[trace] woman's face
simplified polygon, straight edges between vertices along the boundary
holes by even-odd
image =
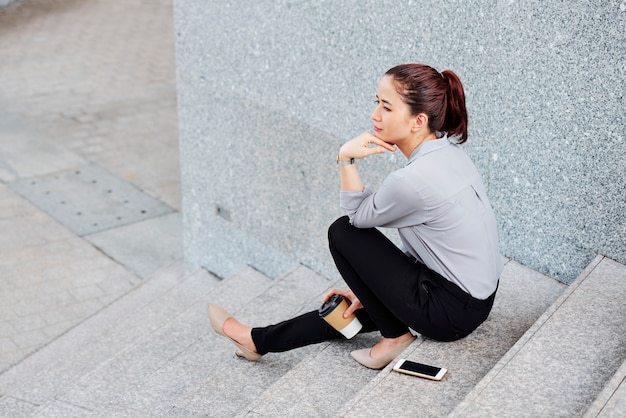
[[[371,116],[374,123],[375,136],[386,142],[393,144],[401,143],[411,135],[411,130],[414,125],[414,117],[411,116],[409,107],[404,101],[402,97],[396,90],[392,77],[388,76],[384,76],[379,83],[376,99],[376,107]]]

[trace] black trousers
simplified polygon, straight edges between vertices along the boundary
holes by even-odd
[[[328,234],[330,251],[341,275],[349,287],[360,300],[365,308],[355,312],[364,326],[361,332],[379,331],[384,337],[393,338],[403,335],[411,328],[426,337],[442,341],[451,341],[465,337],[478,327],[488,316],[493,304],[495,292],[485,300],[476,299],[448,280],[405,254],[376,228],[360,229],[351,225],[347,217],[341,217],[330,226]],[[267,327],[253,328],[252,337],[259,353],[280,352],[341,337],[339,333],[320,318],[317,311],[313,311]]]

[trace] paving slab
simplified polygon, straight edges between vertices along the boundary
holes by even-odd
[[[0,0],[0,8],[6,7],[14,3],[19,0]]]
[[[149,196],[95,164],[89,164],[53,174],[17,180],[8,184],[11,188],[43,211],[57,220],[75,233],[81,236],[126,225],[169,213],[174,211],[164,204]]]
[[[182,215],[178,212],[172,213],[124,226],[85,236],[86,239],[121,264],[139,276],[145,278],[161,268],[184,257],[182,225]]]
[[[95,132],[88,130],[84,135],[84,139],[76,139],[71,149],[93,162],[107,169],[118,177],[134,185],[145,193],[163,202],[170,207],[180,211],[182,207],[181,194],[179,152],[175,89],[172,81],[172,86],[157,88],[152,86],[136,93],[135,97],[117,105],[114,109],[97,110],[104,119],[96,123]]]
[[[207,379],[215,368],[222,364],[223,359],[229,359],[234,358],[234,351],[232,346],[216,343],[223,338],[215,334],[210,326],[207,314],[207,302],[211,302],[223,306],[228,306],[233,312],[246,304],[252,299],[260,294],[274,283],[268,278],[251,268],[246,268],[233,277],[224,280],[222,285],[195,307],[182,320],[188,322],[191,331],[199,335],[198,339],[178,355],[174,357],[155,373],[148,377],[135,395],[135,401],[128,404],[135,406],[141,405],[145,408],[150,408],[155,415],[168,415],[169,411],[176,410],[175,416],[195,416],[190,412],[176,406],[177,400],[186,393],[192,390]],[[216,345],[222,348],[216,350]]]
[[[0,229],[2,233],[0,237],[0,253],[17,250],[29,247],[34,247],[73,238],[74,234],[26,201],[3,184],[0,184]]]
[[[519,411],[519,416],[576,416],[584,413],[626,359],[626,304],[626,267],[612,260],[599,256],[567,290],[561,298],[542,317],[468,396],[454,412],[454,416],[477,416],[496,415],[511,411]]]
[[[0,180],[7,182],[13,181],[19,178],[27,178],[73,168],[73,167],[85,165],[87,161],[71,150],[52,140],[38,128],[31,123],[24,122],[4,112],[0,114]]]
[[[267,390],[262,395],[243,416],[305,416],[312,417],[337,416],[342,405],[377,375],[378,371],[365,368],[353,360],[349,355],[351,351],[370,347],[380,340],[380,333],[372,333],[362,334],[350,340],[339,340],[335,342],[320,344],[319,350],[314,351]]]
[[[393,362],[389,365],[345,405],[341,412],[341,416],[355,417],[360,416],[446,416],[515,343],[559,296],[566,289],[562,283],[529,269],[513,261],[509,261],[505,266],[492,312],[487,320],[480,327],[467,337],[458,341],[443,343],[428,339],[417,340],[404,354],[410,360],[447,368],[448,372],[442,381],[437,382],[392,372]]]
[[[140,279],[83,240],[75,236],[59,223],[42,213],[0,183],[0,227],[3,232],[0,236],[0,314],[0,371],[5,370],[104,307],[137,285]]]
[[[610,397],[605,406],[598,415],[601,418],[618,417],[623,414],[626,409],[626,382],[623,380],[619,387],[615,391],[611,397]]]
[[[95,416],[94,411],[83,408],[60,401],[55,401],[55,402],[43,408],[33,415],[35,417],[57,418],[82,417]]]
[[[179,172],[174,49],[174,35],[171,0],[156,0],[148,3],[117,0],[108,1],[28,0],[0,12],[0,55],[3,59],[0,69],[0,115],[11,115],[24,127],[36,127],[36,135],[14,126],[8,126],[8,133],[24,142],[28,137],[36,140],[24,155],[11,160],[7,172],[0,164],[0,172],[15,177],[31,177],[43,169],[48,172],[58,163],[57,171],[73,160],[72,154],[87,161],[96,163],[174,208],[180,210],[180,176]],[[18,143],[12,150],[26,149]],[[34,167],[37,161],[42,163],[40,168]]]

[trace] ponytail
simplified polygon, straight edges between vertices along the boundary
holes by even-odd
[[[452,70],[446,70],[441,73],[429,66],[421,64],[404,64],[392,68],[385,73],[392,77],[398,92],[409,106],[413,115],[424,113],[429,117],[429,127],[432,131],[447,132],[448,136],[457,138],[457,143],[464,143],[467,139],[468,118],[465,103],[465,96],[462,84],[457,75]]]
[[[457,75],[452,70],[444,70],[442,75],[447,84],[447,100],[443,130],[447,131],[449,136],[459,136],[458,143],[464,143],[467,139],[468,118],[465,103],[465,96],[463,87],[461,82]]]

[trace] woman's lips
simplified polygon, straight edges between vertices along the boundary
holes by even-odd
[[[382,131],[382,128],[377,128],[379,127],[375,126],[373,127],[374,131],[378,133],[378,132]]]

